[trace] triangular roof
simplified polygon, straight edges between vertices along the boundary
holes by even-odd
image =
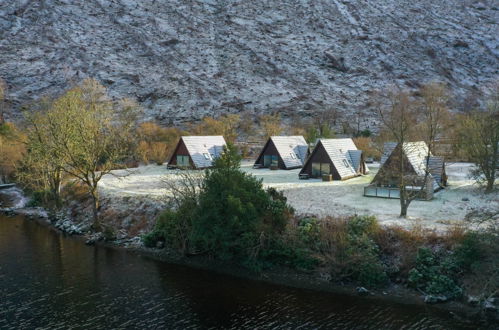
[[[308,144],[303,136],[271,136],[265,145],[257,159],[257,163],[261,157],[265,150],[268,146],[271,141],[273,143],[278,153],[284,164],[285,168],[289,169],[302,167],[306,159],[308,151]]]
[[[351,155],[358,155],[353,151],[359,151],[351,138],[342,138],[340,139],[322,139],[320,140],[337,171],[341,178],[344,178],[354,176],[358,174],[358,166],[355,166],[354,160],[352,159]],[[360,160],[356,163],[360,164]]]
[[[407,158],[417,174],[420,175],[425,175],[427,166],[426,159],[429,153],[427,144],[423,141],[416,142],[407,142],[403,144],[403,151],[407,157]]]
[[[383,146],[383,152],[380,161],[380,165],[383,165],[391,154],[397,145],[397,143],[395,142],[385,142]]]
[[[196,168],[204,168],[211,167],[214,159],[220,156],[226,143],[223,136],[182,136],[181,139],[185,145],[191,158],[193,163]]]
[[[444,159],[441,157],[434,156],[430,156],[428,164],[430,174],[432,175],[435,180],[435,183],[439,185],[440,186],[444,186],[443,181],[444,183],[442,176],[444,175],[445,171],[445,166]]]
[[[430,178],[433,179],[433,185],[435,189],[437,189],[443,173],[444,162],[442,158],[433,156],[429,151],[427,144],[423,141],[418,141],[416,142],[405,142],[402,147],[403,154],[414,170],[415,174],[420,177],[424,177],[428,169]],[[381,159],[381,168],[383,166],[397,148],[398,144],[394,142],[389,142],[384,144],[384,148],[383,155]],[[428,167],[427,166],[427,156],[430,155],[428,163]],[[374,183],[379,175],[377,175],[373,180]]]
[[[342,138],[338,139],[320,139],[315,148],[319,148],[322,146],[342,179],[358,175],[360,171],[360,167],[362,159],[362,151],[358,150],[352,139],[348,138]],[[308,162],[312,161],[315,149],[307,161]],[[367,171],[367,166],[365,166],[365,167]]]

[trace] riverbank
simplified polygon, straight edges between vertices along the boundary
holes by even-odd
[[[0,260],[2,279],[0,306],[0,328],[67,328],[82,327],[97,329],[136,328],[144,329],[171,328],[205,329],[212,328],[234,329],[303,328],[351,329],[355,328],[376,329],[425,329],[429,328],[467,330],[486,330],[490,327],[459,321],[445,311],[418,305],[406,305],[314,290],[305,290],[232,276],[210,271],[201,271],[193,267],[160,261],[119,247],[87,246],[78,238],[62,235],[51,229],[18,216],[8,218],[0,214]]]
[[[206,270],[247,279],[304,289],[343,294],[351,296],[361,296],[365,299],[376,301],[385,301],[399,304],[412,305],[425,305],[424,296],[411,289],[407,288],[404,284],[390,282],[387,286],[379,290],[368,290],[353,283],[337,283],[331,282],[331,277],[326,271],[322,272],[318,269],[308,272],[282,267],[275,267],[265,270],[260,273],[252,273],[247,270],[232,263],[223,262],[204,256],[183,256],[163,246],[159,249],[148,248],[144,247],[139,236],[132,237],[125,235],[107,238],[105,233],[94,233],[78,224],[73,223],[71,218],[64,218],[64,213],[58,215],[50,215],[44,210],[40,208],[32,208],[21,207],[4,210],[9,215],[21,215],[40,224],[58,232],[70,235],[83,243],[100,245],[112,248],[123,249],[142,256],[169,263],[187,266],[193,268]],[[443,303],[432,305],[435,309],[444,310],[456,317],[470,320],[474,322],[485,320],[485,316],[491,313],[485,315],[477,302],[466,303],[462,301],[448,301]],[[19,207],[19,202],[11,201]],[[19,197],[18,192],[14,195]]]

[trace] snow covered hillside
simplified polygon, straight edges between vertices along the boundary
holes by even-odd
[[[257,113],[277,111],[285,115],[309,116],[319,109],[333,107],[345,113],[359,110],[366,114],[364,128],[374,124],[369,100],[374,90],[395,83],[412,89],[429,80],[445,81],[459,97],[465,98],[483,83],[497,79],[499,64],[499,10],[496,1],[490,0],[271,0],[84,0],[0,0],[0,75],[9,85],[9,102],[14,116],[20,105],[44,93],[59,92],[70,83],[85,77],[94,77],[102,81],[115,96],[137,98],[147,109],[146,118],[155,118],[164,123],[189,121],[207,115],[248,110]]]

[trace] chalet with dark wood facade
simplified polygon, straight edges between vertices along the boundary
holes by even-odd
[[[400,166],[403,165],[403,171],[407,189],[418,192],[420,199],[428,200],[433,197],[433,193],[441,189],[447,185],[447,177],[443,158],[434,156],[429,152],[428,147],[424,141],[410,142],[405,143],[401,146],[395,143],[385,143],[384,150],[380,164],[381,167],[369,186],[364,188],[364,195],[369,197],[400,198],[399,184],[400,176]]]
[[[182,168],[203,169],[211,167],[214,159],[220,156],[226,143],[223,136],[182,136],[179,141],[168,163],[168,168]]]
[[[320,178],[326,175],[331,175],[333,180],[345,180],[368,173],[368,169],[365,163],[362,151],[357,149],[352,139],[348,138],[340,139],[320,139],[304,165],[300,173],[301,178],[307,177],[312,178]]]
[[[268,140],[259,155],[254,165],[255,168],[271,168],[288,170],[302,167],[308,155],[308,145],[303,136],[271,136]]]

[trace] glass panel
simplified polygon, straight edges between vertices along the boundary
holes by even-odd
[[[270,167],[272,158],[270,155],[264,155],[264,167]]]
[[[400,190],[398,189],[392,189],[394,190],[390,190],[390,198],[400,198]]]
[[[321,175],[321,164],[319,163],[312,163],[312,177],[320,177]]]
[[[378,188],[377,192],[377,196],[380,197],[386,197],[386,198],[390,197],[389,194],[389,190],[385,188]]]
[[[177,155],[177,165],[183,167],[188,167],[190,165],[189,162],[189,156],[179,155]]]
[[[275,155],[270,156],[272,157],[271,160],[271,165],[274,166],[278,166],[278,157]]]
[[[328,163],[321,163],[321,174],[331,174],[330,171],[330,164]]]

